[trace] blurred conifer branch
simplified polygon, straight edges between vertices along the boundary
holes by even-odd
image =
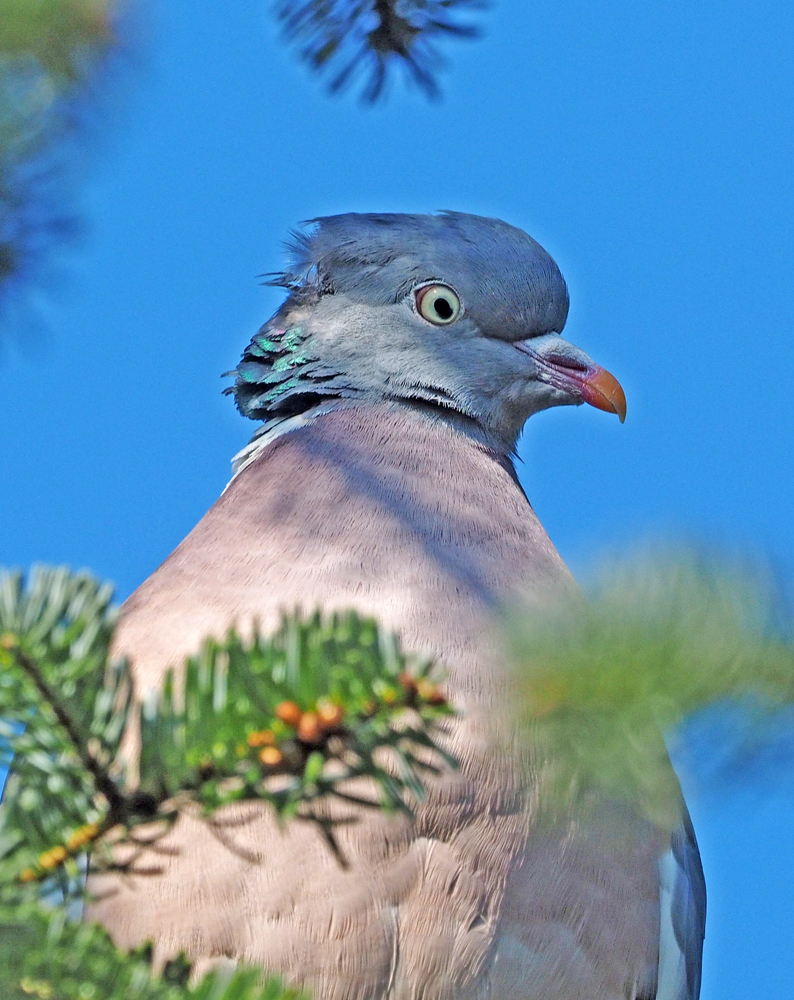
[[[169,975],[184,974],[179,984],[151,979],[147,955],[121,956],[100,928],[70,925],[64,914],[84,897],[88,858],[92,873],[134,869],[139,852],[168,830],[183,810],[223,826],[223,806],[252,799],[270,804],[282,820],[316,822],[335,851],[334,820],[317,805],[333,799],[357,807],[408,812],[423,795],[423,778],[455,764],[438,743],[449,710],[428,662],[407,661],[395,639],[354,614],[285,620],[276,635],[244,640],[231,632],[223,641],[208,640],[177,681],[170,675],[159,695],[140,706],[126,662],[107,661],[116,615],[109,589],[86,574],[39,568],[26,582],[19,573],[0,575],[0,737],[7,762],[14,757],[0,818],[0,948],[25,950],[25,961],[7,963],[0,977],[16,976],[12,992],[79,1000],[85,996],[175,998],[184,995],[272,1000],[294,996],[249,970],[235,972],[236,993],[216,978],[192,991],[187,988],[188,963],[171,965]],[[141,749],[134,783],[123,758],[124,735],[140,731]],[[100,988],[107,981],[116,992],[80,993],[81,983]],[[42,898],[61,901],[55,913],[35,908]],[[64,986],[63,969],[74,971],[74,988]]]
[[[6,907],[0,911],[0,995],[5,1000],[309,1000],[305,993],[284,986],[277,977],[264,977],[261,970],[249,968],[223,968],[210,972],[197,983],[190,983],[191,966],[182,956],[170,961],[158,976],[152,975],[152,949],[147,945],[128,954],[118,950],[101,926],[70,920],[64,908],[49,909],[27,903],[11,911]]]
[[[553,814],[586,807],[593,796],[629,800],[654,822],[671,827],[679,823],[681,799],[677,779],[669,767],[663,733],[671,734],[682,722],[711,706],[737,701],[755,713],[756,735],[763,738],[779,710],[794,704],[794,618],[769,576],[757,567],[702,557],[686,552],[666,552],[638,557],[604,567],[588,592],[531,615],[512,614],[507,623],[515,660],[520,724],[552,764],[542,806]]]
[[[44,278],[54,249],[76,229],[75,218],[68,208],[68,186],[63,141],[73,134],[77,121],[76,109],[93,84],[94,77],[114,43],[112,23],[118,0],[0,0],[0,320],[16,289]]]
[[[0,323],[9,324],[17,299],[48,279],[57,250],[79,229],[79,216],[70,206],[70,175],[77,149],[73,141],[83,111],[91,106],[101,72],[118,43],[117,28],[124,0],[0,0]],[[300,57],[315,71],[325,75],[332,93],[360,83],[364,100],[372,102],[383,96],[394,69],[398,67],[431,98],[439,95],[437,76],[443,61],[437,44],[445,38],[478,38],[479,27],[466,17],[488,6],[483,0],[275,0],[273,9],[287,41],[296,45]]]
[[[437,71],[443,63],[436,43],[445,38],[473,39],[481,34],[476,24],[459,20],[459,15],[481,10],[487,5],[481,0],[276,0],[275,11],[287,40],[295,43],[303,60],[314,70],[327,75],[330,92],[342,91],[357,80],[363,81],[362,98],[372,103],[383,96],[390,71],[398,66],[430,97],[438,96]]]

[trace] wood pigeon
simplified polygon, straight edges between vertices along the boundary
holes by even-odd
[[[627,806],[605,801],[586,816],[551,827],[536,820],[546,761],[535,759],[535,787],[528,793],[518,774],[516,746],[504,738],[506,681],[495,624],[501,603],[520,595],[541,613],[541,601],[574,585],[568,572],[528,502],[512,465],[516,440],[528,416],[547,407],[586,403],[625,417],[625,397],[617,380],[561,335],[569,309],[566,283],[551,256],[524,232],[497,220],[448,211],[437,215],[349,214],[317,219],[293,239],[290,266],[272,282],[288,290],[286,301],[246,348],[230,389],[242,414],[262,423],[234,464],[234,476],[222,496],[182,543],[124,604],[114,652],[131,657],[139,690],[152,689],[209,635],[222,636],[229,627],[276,629],[282,609],[357,609],[400,633],[405,648],[435,657],[447,671],[446,691],[463,712],[450,740],[461,770],[435,782],[413,821],[366,814],[338,834],[351,867],[342,869],[313,825],[293,823],[281,829],[264,806],[240,807],[235,821],[218,829],[184,816],[154,858],[162,874],[104,879],[92,912],[125,948],[152,937],[162,958],[184,949],[203,968],[228,960],[259,964],[303,985],[321,1000],[698,1000],[705,915],[705,887],[695,838],[684,804],[680,828],[671,837]]]

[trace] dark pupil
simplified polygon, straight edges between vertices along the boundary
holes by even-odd
[[[435,300],[433,306],[434,310],[439,318],[443,320],[447,320],[451,318],[453,314],[453,309],[449,301],[445,298],[440,297]]]

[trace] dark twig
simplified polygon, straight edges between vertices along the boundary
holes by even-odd
[[[61,700],[48,683],[36,660],[16,645],[11,651],[17,664],[31,680],[45,702],[50,708],[66,734],[82,764],[91,775],[97,790],[104,796],[108,803],[109,813],[106,825],[110,827],[121,821],[126,813],[126,799],[107,770],[89,749],[87,741],[76,722],[66,711]]]

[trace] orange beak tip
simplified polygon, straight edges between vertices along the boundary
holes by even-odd
[[[622,425],[625,421],[627,408],[625,394],[618,380],[607,370],[599,367],[592,370],[583,381],[583,400],[596,408],[617,414]]]

